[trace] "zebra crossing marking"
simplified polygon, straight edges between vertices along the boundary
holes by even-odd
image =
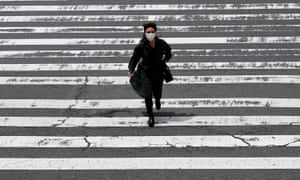
[[[0,51],[0,58],[38,58],[42,57],[45,58],[49,58],[78,57],[112,57],[126,57],[130,58],[132,56],[133,50],[24,50],[18,50],[20,51],[13,50],[8,51]],[[259,48],[261,49],[253,48],[232,48],[230,49],[172,49],[172,54],[173,52],[174,57],[186,56],[197,57],[203,57],[226,56],[248,56],[250,55],[254,57],[263,56],[277,56],[282,55],[280,56],[291,54],[296,57],[300,55],[300,48]]]
[[[217,157],[219,158],[209,157],[206,158],[202,157],[187,157],[157,158],[138,157],[134,158],[0,158],[0,169],[5,170],[137,170],[156,169],[154,170],[162,169],[166,170],[171,169],[241,169],[300,169],[300,158],[296,157],[247,157],[243,158],[237,157]]]
[[[0,9],[0,12],[19,11],[137,11],[144,10],[142,11],[165,10],[169,11],[176,10],[222,10],[224,9],[229,10],[252,9],[299,9],[300,5],[297,3],[244,3],[240,5],[232,4],[233,3],[219,4],[214,3],[212,4],[194,4],[182,3],[180,4],[145,4],[123,5],[118,5],[120,4],[112,5],[59,5],[61,6],[49,5],[45,6],[35,5],[36,6],[28,5],[24,6],[24,5],[19,6],[15,5],[11,5],[5,6]]]
[[[144,108],[144,99],[0,99],[0,108],[17,108],[32,109],[43,108],[50,109],[48,108],[61,109],[69,108],[76,109],[117,109],[140,108]],[[162,107],[167,108],[210,108],[239,107],[274,108],[300,108],[300,98],[166,98],[161,101]]]
[[[0,41],[0,45],[5,46],[10,45],[8,46],[15,45],[120,45],[125,44],[127,45],[132,44],[130,45],[138,44],[141,38],[74,38],[62,39],[64,38],[54,39],[55,38],[48,39],[42,38],[44,39],[3,39]],[[266,37],[259,37],[254,37],[187,37],[166,37],[163,39],[172,45],[179,44],[227,44],[235,43],[233,44],[258,43],[300,43],[300,36]]]
[[[89,26],[56,26],[58,27],[52,26],[40,26],[28,26],[20,27],[16,26],[6,27],[0,27],[0,33],[20,34],[21,33],[31,34],[36,33],[123,33],[121,32],[132,33],[143,32],[142,27],[138,26],[103,26],[99,27]],[[183,26],[178,25],[174,26],[167,26],[161,25],[158,32],[198,32],[205,31],[214,32],[218,30],[222,32],[230,32],[230,30],[241,31],[247,30],[256,31],[268,30],[269,31],[275,31],[271,28],[281,29],[279,28],[284,28],[286,31],[294,29],[299,27],[300,25],[296,24],[290,24],[280,25],[279,23],[272,25],[263,25],[265,24],[257,25],[205,25]]]
[[[300,135],[218,135],[198,136],[190,135],[188,136],[0,136],[0,148],[82,148],[86,147],[93,148],[148,148],[152,147],[159,148],[173,147],[176,148],[199,147],[300,147]]]
[[[201,70],[230,69],[238,70],[249,69],[300,69],[300,61],[261,61],[257,62],[253,61],[254,62],[171,62],[167,64],[171,70]],[[128,70],[128,63],[56,63],[52,64],[0,64],[0,71],[76,71],[86,71],[99,70],[103,71],[124,70]]]
[[[87,15],[75,15],[69,16],[71,15],[57,16],[46,16],[42,15],[36,16],[0,16],[0,22],[90,22],[107,21],[105,22],[114,21],[112,22],[125,21],[131,22],[138,21],[156,21],[154,22],[165,21],[177,22],[184,21],[193,21],[198,22],[202,20],[216,21],[220,20],[225,21],[232,21],[243,20],[251,18],[253,19],[256,18],[262,20],[299,20],[300,13],[265,13],[261,14],[209,14],[205,15],[201,14],[192,14],[188,16],[184,15],[167,15],[163,14],[159,15],[155,15],[151,14],[147,15],[93,15],[95,16]]]
[[[123,76],[86,76],[68,77],[57,76],[59,77],[51,76],[52,77],[34,76],[27,77],[23,76],[21,77],[19,76],[15,77],[9,76],[5,77],[0,75],[0,85],[105,85],[129,85],[129,77]],[[174,80],[167,84],[232,84],[255,83],[261,83],[265,84],[269,83],[290,84],[300,84],[300,76],[296,75],[228,75],[216,75],[214,76],[174,76]]]
[[[131,117],[52,117],[46,116],[36,117],[14,116],[0,116],[0,127],[142,127],[147,126],[148,117],[141,116]],[[248,116],[229,116],[156,116],[156,126],[160,127],[177,126],[268,126],[266,125],[275,126],[287,125],[300,126],[300,116],[279,116],[281,115],[273,116],[262,116],[258,115]]]

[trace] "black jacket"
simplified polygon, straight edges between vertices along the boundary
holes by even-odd
[[[143,38],[140,42],[134,49],[134,51],[128,66],[129,72],[133,73],[136,66],[140,59],[142,59],[142,60],[139,66],[142,68],[142,72],[144,70],[149,72],[153,72],[162,71],[163,67],[163,59],[167,59],[168,62],[172,56],[171,53],[171,48],[165,41],[161,39],[156,37],[155,47],[153,48],[148,44],[147,40]]]

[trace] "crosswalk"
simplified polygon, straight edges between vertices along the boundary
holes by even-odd
[[[296,0],[271,0],[251,1],[247,0],[205,1],[192,0],[182,1],[160,0],[148,1],[134,0],[130,1],[64,0],[0,0],[0,175],[6,179],[278,179],[298,179],[300,175],[300,133],[300,59],[300,3]],[[155,21],[158,25],[158,35],[171,45],[173,57],[168,64],[174,75],[174,81],[163,86],[162,110],[156,112],[156,128],[148,128],[143,99],[139,99],[130,86],[127,74],[127,67],[134,48],[143,33],[142,24],[148,21]]]

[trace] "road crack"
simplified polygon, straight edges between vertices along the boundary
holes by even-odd
[[[285,144],[281,146],[283,147],[287,147],[291,145],[292,144],[300,142],[300,139],[297,139],[293,141]]]
[[[57,121],[60,123],[54,124],[53,123],[52,127],[56,127],[64,125],[65,123],[69,118],[70,117],[67,117],[65,118]]]
[[[61,123],[54,126],[56,126],[61,125],[65,123],[67,119],[69,119],[72,115],[73,112],[77,112],[79,110],[73,109],[73,108],[77,106],[79,102],[80,97],[81,97],[84,92],[86,87],[87,87],[88,80],[88,76],[86,74],[85,76],[84,83],[78,88],[77,92],[74,97],[75,102],[74,103],[74,104],[69,105],[69,107],[65,110],[66,118],[63,120],[61,120]]]
[[[248,141],[241,137],[239,137],[235,135],[231,135],[232,137],[241,141],[246,144],[248,144],[246,145],[250,147],[251,145]]]
[[[87,136],[85,137],[84,138],[85,143],[86,141],[87,147],[86,145],[85,149],[89,149],[90,148],[92,143],[89,141]]]

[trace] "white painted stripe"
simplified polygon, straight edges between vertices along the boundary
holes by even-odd
[[[129,78],[126,76],[90,76],[64,77],[58,76],[60,77],[35,77],[31,76],[27,77],[21,76],[22,77],[16,76],[15,77],[9,76],[0,76],[0,84],[3,85],[129,85]],[[217,75],[215,76],[174,76],[174,80],[167,84],[222,84],[257,83],[261,83],[265,84],[267,83],[290,84],[300,84],[300,76],[296,75]]]
[[[255,3],[233,4],[227,3],[229,4],[217,4],[212,4],[145,4],[123,5],[59,5],[61,6],[50,5],[43,6],[37,5],[29,5],[15,6],[17,5],[11,6],[5,6],[0,9],[0,12],[13,11],[139,11],[168,10],[168,11],[173,10],[224,10],[222,9],[228,10],[251,9],[255,10],[256,9],[300,9],[300,3]]]
[[[140,108],[145,108],[144,100],[140,99],[0,99],[0,108],[26,108],[32,109],[43,108],[47,109],[51,108],[58,109],[64,109],[68,108],[75,109],[117,109]],[[168,98],[162,100],[162,107],[167,108],[209,108],[240,107],[245,107],[268,108],[300,108],[300,98]]]
[[[60,57],[131,57],[134,50],[20,50],[18,51],[12,50],[10,51],[0,51],[0,58],[20,58],[29,57],[34,58],[47,57],[51,58]],[[172,49],[174,57],[183,56],[242,56],[248,56],[250,52],[252,56],[261,56],[264,52],[273,56],[282,55],[284,53],[295,56],[299,56],[300,54],[299,52],[300,50],[299,48],[263,48],[259,49],[255,48],[250,48],[246,49],[240,48],[236,49]],[[297,51],[293,54],[289,51]]]
[[[84,136],[19,136],[0,136],[0,148],[81,148],[85,147],[100,148],[128,148],[165,147],[175,147],[179,148],[190,147],[246,147],[250,146],[257,147],[283,146],[290,147],[300,147],[300,135],[220,135],[198,136],[192,136],[187,136]]]
[[[43,27],[35,26],[33,27],[28,26],[24,27],[0,27],[0,33],[113,33],[132,33],[143,32],[142,26],[95,26],[97,27],[89,26],[79,26],[57,27]],[[266,31],[263,29],[269,28],[268,31],[277,31],[277,28],[287,28],[285,29],[299,27],[300,25],[296,24],[291,24],[287,25],[287,24],[282,25],[278,24],[273,25],[206,25],[184,26],[159,26],[159,32],[197,32],[201,31],[214,32],[216,31],[233,32],[249,30],[254,31]]]
[[[143,127],[147,125],[148,118],[143,116],[139,117],[34,117],[12,116],[0,116],[0,126],[5,127],[63,127],[61,128],[70,127]],[[156,116],[156,126],[160,127],[173,126],[263,126],[270,125],[274,126],[287,125],[291,125],[300,126],[300,116]]]
[[[41,39],[4,39],[0,40],[0,45],[6,46],[9,45],[134,45],[140,43],[140,38],[84,38],[54,39],[48,39],[45,38]],[[217,44],[222,43],[220,44],[229,43],[227,44],[235,43],[233,44],[240,43],[296,43],[300,43],[300,36],[287,36],[283,37],[191,37],[187,38],[181,37],[172,37],[164,38],[168,43],[176,45],[177,44]]]
[[[159,170],[157,169],[171,170],[178,169],[176,170],[189,169],[260,169],[300,169],[300,158],[294,157],[261,157],[257,158],[249,157],[244,158],[230,157],[220,157],[216,158],[212,157],[207,158],[191,157],[154,158],[141,158],[136,158],[0,158],[0,168],[3,170],[141,170],[152,169]]]
[[[39,51],[32,50],[24,51],[18,50],[20,51],[15,51],[11,50],[13,51],[0,51],[0,58],[6,58],[10,57],[15,58],[21,58],[28,57],[28,56],[32,58],[39,57],[117,57],[115,56],[122,57],[131,57],[133,52],[133,50],[62,50],[64,51],[58,50],[37,50]]]
[[[260,61],[256,62],[251,62],[185,62],[167,63],[171,70],[204,70],[227,69],[233,69],[237,70],[246,69],[300,69],[300,61]],[[98,70],[105,71],[111,71],[128,70],[128,63],[56,63],[54,64],[0,64],[0,71],[100,71]]]
[[[156,15],[151,14],[147,15],[93,15],[95,16],[88,15],[56,16],[0,16],[0,22],[88,22],[111,21],[144,21],[188,21],[219,20],[225,21],[240,20],[254,19],[255,18],[263,20],[296,20],[300,19],[300,13],[273,13],[271,14],[267,13],[262,14],[210,14],[206,15],[192,14],[188,16],[184,15],[162,15],[164,14]]]
[[[157,170],[159,169],[170,170],[175,169],[179,170],[186,169],[254,169],[300,169],[300,158],[294,157],[261,157],[257,158],[251,157],[242,158],[234,157],[220,157],[216,158],[212,157],[204,158],[206,157],[181,157],[159,158],[134,157],[136,158],[0,158],[0,169],[5,170],[140,170],[153,169]]]

